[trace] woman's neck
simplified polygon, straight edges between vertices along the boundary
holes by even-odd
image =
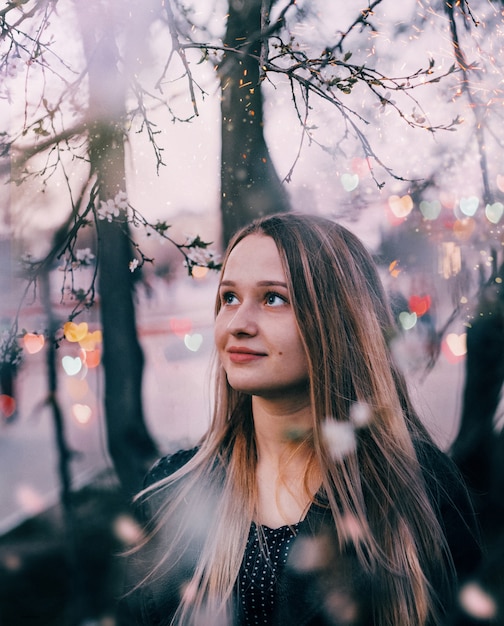
[[[291,401],[274,402],[254,397],[252,404],[256,444],[258,457],[256,475],[258,499],[257,506],[257,522],[273,527],[297,523],[304,516],[314,494],[320,486],[320,474],[313,466],[313,458],[311,440],[312,419],[310,406],[307,402]]]
[[[286,449],[290,448],[306,436],[310,431],[312,427],[311,407],[306,399],[283,399],[279,401],[275,401],[254,396],[252,400],[252,410],[256,443],[259,458],[266,457],[279,460],[284,457]]]

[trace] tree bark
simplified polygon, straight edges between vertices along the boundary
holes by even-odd
[[[264,135],[263,98],[261,87],[259,61],[261,43],[259,39],[253,40],[261,30],[261,0],[251,0],[247,2],[238,2],[230,0],[225,45],[233,50],[239,48],[241,52],[230,52],[224,55],[219,70],[221,85],[221,132],[222,136],[221,159],[221,211],[223,244],[227,245],[234,232],[257,217],[290,209],[289,200],[278,176],[268,150]]]
[[[464,476],[471,491],[484,548],[482,560],[473,576],[495,602],[497,607],[502,607],[504,602],[504,592],[502,572],[502,562],[504,558],[504,499],[504,430],[498,431],[494,423],[504,383],[504,290],[502,282],[504,278],[504,264],[498,273],[492,277],[483,290],[474,321],[467,331],[467,354],[462,414],[460,428],[451,450],[452,457]]]
[[[451,450],[452,456],[477,496],[490,506],[494,514],[499,507],[504,511],[504,506],[500,489],[504,475],[504,463],[501,455],[502,439],[496,431],[494,421],[499,404],[504,383],[504,288],[501,283],[504,278],[504,264],[483,290],[474,322],[467,331],[467,352],[461,421],[458,433]]]
[[[103,337],[103,363],[105,379],[105,407],[108,447],[117,475],[128,497],[141,488],[146,471],[158,454],[157,448],[148,431],[144,420],[142,404],[142,380],[144,360],[143,353],[137,337],[135,311],[133,299],[134,286],[129,264],[133,257],[125,214],[121,213],[120,219],[111,221],[103,220],[98,223],[98,286]],[[100,200],[113,199],[119,191],[126,191],[124,152],[125,84],[118,67],[118,54],[114,37],[115,23],[106,19],[106,3],[86,3],[76,2],[76,6],[79,13],[89,73],[89,101],[90,123],[88,133],[90,163],[97,180]]]

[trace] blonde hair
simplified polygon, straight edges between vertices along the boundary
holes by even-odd
[[[253,233],[271,237],[276,243],[286,275],[292,305],[308,360],[313,429],[310,438],[312,449],[311,463],[321,471],[323,491],[328,501],[340,546],[352,542],[362,568],[377,578],[380,593],[374,604],[375,623],[391,626],[419,626],[437,622],[435,594],[429,583],[429,571],[446,568],[447,554],[444,536],[427,494],[415,447],[419,442],[432,443],[410,403],[403,379],[393,361],[389,344],[395,324],[373,260],[358,238],[340,225],[323,218],[286,213],[261,219],[235,234],[224,259],[223,273],[230,251],[243,239]],[[195,616],[206,610],[223,624],[241,564],[255,508],[256,489],[255,478],[256,454],[250,397],[231,389],[221,366],[217,362],[215,404],[212,424],[196,455],[176,473],[154,485],[151,494],[170,486],[170,500],[156,516],[154,534],[166,524],[176,524],[176,540],[167,545],[161,561],[166,567],[184,547],[180,546],[185,526],[195,522],[188,506],[181,515],[182,504],[192,497],[210,513],[205,520],[205,536],[191,585],[192,593],[183,597],[172,624],[195,623]],[[358,401],[370,406],[373,415],[366,427],[359,430],[357,450],[335,461],[324,438],[323,423],[328,416],[339,422],[350,422],[351,406]],[[348,533],[349,515],[359,523],[359,538]],[[216,314],[221,305],[217,298]]]

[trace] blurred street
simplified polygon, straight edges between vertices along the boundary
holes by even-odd
[[[185,277],[165,287],[149,298],[142,295],[137,318],[138,329],[146,360],[144,379],[144,410],[149,427],[161,450],[168,450],[179,442],[195,441],[205,430],[209,414],[208,375],[213,339],[212,330],[213,304],[216,277],[207,276],[203,283]],[[17,383],[17,402],[19,409],[14,420],[0,425],[0,534],[5,533],[26,518],[38,513],[57,502],[59,493],[54,427],[51,411],[45,403],[47,392],[45,349],[35,354],[25,354],[24,361]],[[73,488],[80,488],[111,465],[107,452],[102,408],[103,384],[101,367],[87,370],[85,380],[81,372],[70,377],[61,366],[63,356],[76,356],[79,348],[64,341],[59,351],[59,398],[64,414],[67,440],[75,454],[71,467]],[[84,413],[83,407],[90,407],[90,414]],[[99,326],[89,322],[90,330]],[[24,319],[25,328],[31,328]]]
[[[212,326],[214,298],[217,276],[208,274],[204,280],[197,281],[182,277],[170,284],[158,287],[148,296],[142,292],[139,297],[137,324],[146,359],[144,382],[144,406],[147,423],[161,450],[166,451],[195,442],[205,430],[210,414],[211,389],[209,384],[213,337]],[[12,423],[2,423],[0,430],[0,535],[14,527],[24,519],[38,513],[57,502],[59,491],[53,420],[49,409],[44,403],[46,397],[45,350],[35,354],[27,354],[17,384],[18,415]],[[101,368],[86,370],[85,382],[81,373],[71,376],[59,367],[59,398],[64,412],[67,440],[75,454],[71,467],[73,485],[76,489],[86,484],[111,465],[107,452],[102,406],[103,385]],[[415,375],[409,374],[410,386],[424,420],[439,443],[444,447],[455,437],[463,380],[463,362],[449,364],[441,354],[436,366],[423,382]],[[60,349],[61,356],[77,355],[77,348],[65,341]],[[90,322],[90,330],[99,327]]]

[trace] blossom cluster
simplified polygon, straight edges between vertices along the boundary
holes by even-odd
[[[75,255],[76,260],[79,265],[86,266],[90,265],[95,256],[91,251],[90,248],[84,248],[76,250]]]
[[[220,259],[216,252],[208,248],[208,243],[203,241],[198,235],[194,236],[186,236],[186,240],[183,245],[178,246],[185,256],[184,266],[188,268],[189,273],[191,274],[194,267],[206,267],[210,269],[220,269]]]
[[[119,217],[121,210],[126,210],[128,207],[128,198],[126,192],[120,190],[113,199],[109,199],[105,201],[100,201],[100,207],[97,211],[97,217],[101,220],[107,220],[108,222],[112,222],[114,218]]]
[[[205,248],[197,247],[189,250],[186,254],[186,258],[185,265],[188,267],[197,266],[210,267],[214,267],[218,260],[216,252]]]

